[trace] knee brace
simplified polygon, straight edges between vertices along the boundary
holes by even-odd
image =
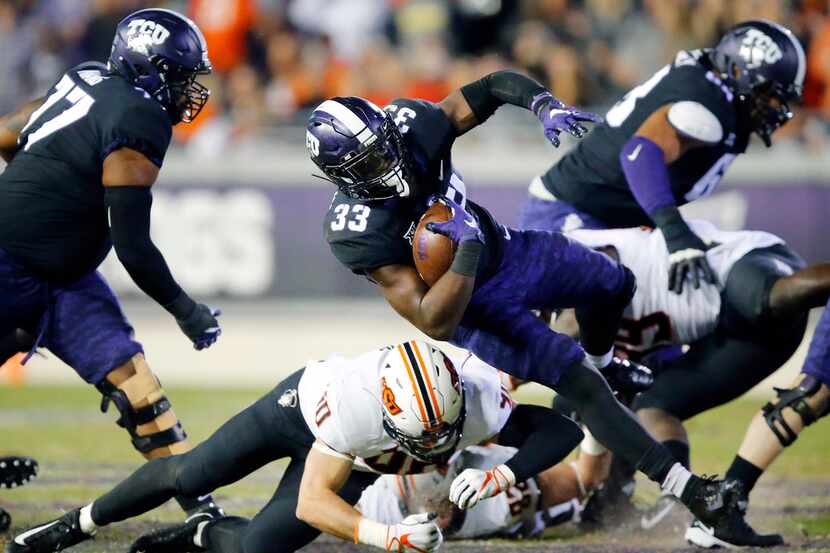
[[[114,403],[121,416],[115,422],[130,433],[133,446],[142,454],[147,454],[159,448],[167,448],[167,454],[183,453],[187,448],[184,443],[187,437],[180,423],[171,411],[171,403],[164,395],[158,380],[149,367],[141,354],[135,356],[128,362],[132,367],[132,375],[117,386],[105,379],[95,386],[102,393],[101,412],[107,412],[110,402]],[[145,425],[153,425],[149,428],[140,428]]]
[[[821,382],[811,375],[806,375],[799,385],[791,389],[774,388],[779,400],[774,404],[770,402],[763,406],[762,411],[767,424],[783,446],[786,447],[792,444],[798,436],[788,424],[783,415],[783,410],[789,407],[800,416],[805,427],[810,425],[820,418],[826,415],[828,411],[828,405],[816,410],[808,403],[807,399],[815,395],[821,388]]]

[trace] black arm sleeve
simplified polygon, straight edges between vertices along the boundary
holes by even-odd
[[[494,113],[499,106],[506,104],[510,104],[530,109],[533,98],[538,94],[546,92],[546,88],[532,78],[512,70],[502,70],[490,74],[461,88],[461,92],[475,115],[478,122],[482,123]]]
[[[539,406],[522,404],[516,407],[499,434],[499,444],[517,448],[517,452],[506,464],[513,472],[518,483],[538,474],[562,460],[580,443],[584,435],[578,425],[571,420],[548,408]]]
[[[105,188],[105,201],[108,208],[113,246],[119,259],[136,284],[148,295],[165,308],[177,300],[181,303],[182,290],[174,279],[161,253],[152,242],[150,235],[150,217],[152,197],[149,187],[139,186]]]

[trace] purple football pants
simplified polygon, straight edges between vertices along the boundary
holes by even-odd
[[[87,382],[94,385],[101,381],[109,372],[143,351],[141,344],[135,341],[133,329],[126,318],[115,295],[100,273],[94,271],[68,285],[55,286],[33,275],[0,249],[0,336],[6,336],[19,327],[38,337],[35,347],[45,347],[71,367]]]
[[[813,337],[810,344],[806,360],[802,372],[813,376],[829,387],[830,385],[830,299],[828,302],[817,326]]]
[[[553,331],[531,311],[573,307],[596,310],[607,304],[617,311],[621,301],[628,301],[633,285],[630,272],[617,262],[558,233],[542,231],[525,231],[509,229],[510,239],[505,241],[503,259],[495,274],[475,290],[464,316],[451,341],[455,345],[469,350],[489,364],[515,377],[552,387],[556,385],[564,371],[584,359],[584,350],[574,339]]]

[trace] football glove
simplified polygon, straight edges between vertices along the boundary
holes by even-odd
[[[446,236],[457,244],[473,240],[484,243],[484,236],[477,220],[474,215],[466,211],[463,207],[447,197],[435,195],[429,199],[429,206],[438,201],[449,207],[452,213],[452,218],[445,222],[429,222],[426,227],[429,231]]]
[[[580,122],[602,123],[603,117],[593,113],[580,111],[573,107],[567,106],[557,99],[549,91],[535,95],[531,104],[531,110],[535,113],[542,123],[545,135],[555,148],[560,145],[559,133],[566,132],[577,138],[582,138],[587,132],[587,128]]]
[[[676,206],[665,206],[653,212],[651,216],[660,229],[665,239],[669,255],[668,289],[681,295],[686,280],[690,278],[695,289],[699,289],[702,281],[717,285],[717,278],[708,261],[705,254],[709,247],[701,238],[694,233],[682,217]]]
[[[364,518],[360,520],[357,531],[356,542],[372,545],[396,553],[431,553],[438,550],[443,542],[443,536],[435,521],[437,513],[420,513],[408,516],[399,523],[391,525],[386,525]]]
[[[216,317],[221,315],[221,309],[213,309],[203,304],[197,304],[189,316],[182,318],[177,318],[176,321],[184,334],[192,341],[196,350],[201,350],[209,347],[216,342],[221,333],[221,329]]]
[[[506,490],[515,483],[515,476],[510,468],[503,464],[486,471],[470,468],[466,469],[454,479],[450,489],[449,500],[463,510],[472,507],[481,500],[494,496]]]

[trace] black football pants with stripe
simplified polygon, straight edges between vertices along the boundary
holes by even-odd
[[[259,400],[230,419],[205,441],[186,454],[149,461],[113,489],[93,502],[92,520],[100,526],[134,517],[157,507],[176,495],[198,496],[235,482],[270,462],[289,457],[290,462],[271,499],[254,518],[225,517],[207,526],[205,543],[208,551],[219,553],[273,553],[292,552],[311,542],[320,534],[318,530],[297,519],[295,514],[305,461],[314,439],[301,414],[298,402],[278,401],[287,391],[296,390],[302,374],[300,369]],[[347,503],[356,504],[363,490],[377,478],[376,474],[354,471],[339,494]]]
[[[683,421],[739,397],[775,371],[791,357],[802,340],[806,329],[807,312],[799,313],[785,320],[772,318],[769,307],[770,290],[778,279],[804,267],[804,261],[788,246],[779,244],[771,247],[753,250],[738,261],[730,272],[723,292],[720,319],[716,331],[690,345],[688,352],[676,359],[654,363],[644,362],[655,371],[655,383],[649,390],[639,395],[632,406],[634,411],[646,408],[659,408]]]

